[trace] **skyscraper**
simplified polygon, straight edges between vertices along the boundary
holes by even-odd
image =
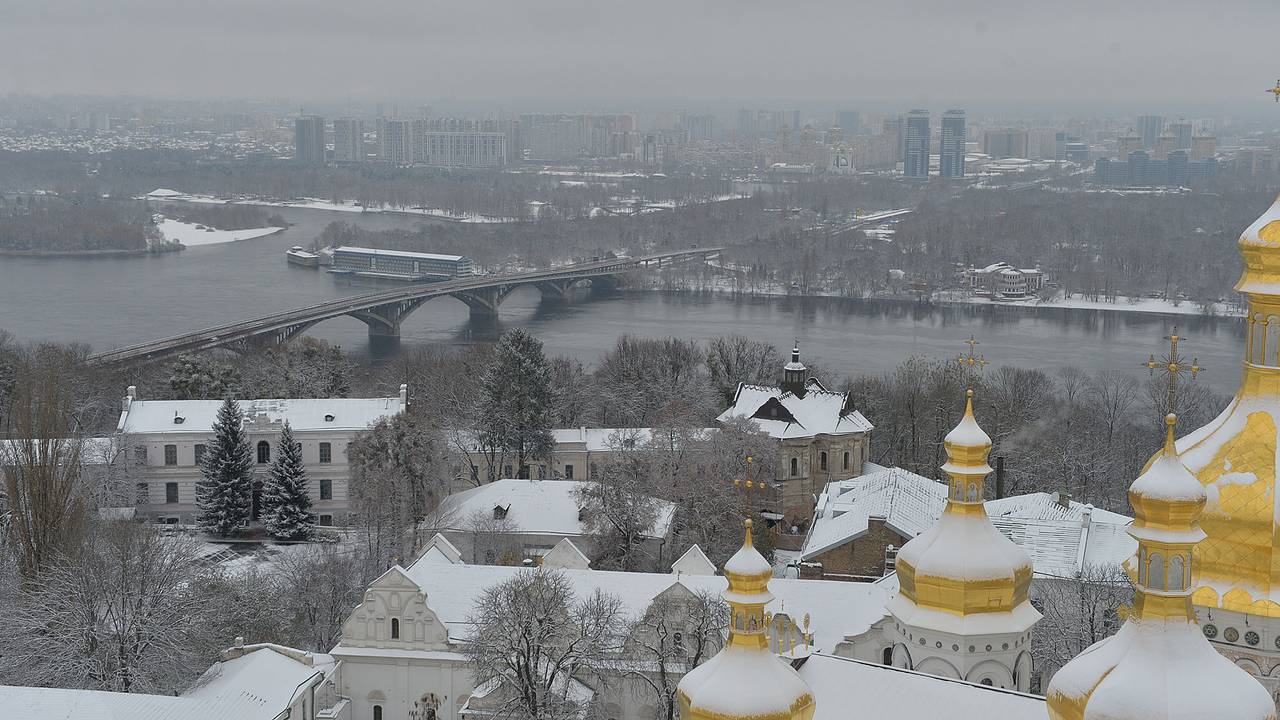
[[[294,157],[298,162],[308,164],[324,164],[325,157],[324,119],[316,115],[304,115],[296,119],[295,126],[295,150]]]
[[[1190,149],[1192,145],[1193,131],[1192,123],[1184,121],[1178,121],[1180,122],[1168,124],[1168,132],[1176,137],[1177,141],[1177,145],[1176,149]]]
[[[363,123],[360,119],[348,118],[342,118],[334,120],[334,161],[341,163],[351,163],[362,162],[365,158],[363,131]]]
[[[894,148],[893,157],[893,162],[898,162],[904,160],[905,145],[904,120],[902,116],[885,118],[882,123],[882,133],[888,140],[892,142]]]
[[[941,123],[940,152],[940,176],[946,178],[962,178],[964,174],[964,168],[966,141],[965,114],[963,110],[954,109],[944,112]]]
[[[377,127],[378,157],[381,161],[402,165],[412,164],[413,158],[410,121],[404,120],[396,120],[379,117]]]
[[[930,116],[927,110],[916,109],[909,112],[906,119],[905,134],[904,175],[909,178],[927,179],[929,171],[930,149]]]
[[[1157,138],[1163,130],[1164,126],[1164,119],[1162,116],[1150,115],[1143,115],[1137,117],[1137,132],[1141,136],[1143,148],[1149,149],[1154,147]]]

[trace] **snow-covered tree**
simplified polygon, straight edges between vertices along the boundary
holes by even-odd
[[[660,508],[657,500],[650,494],[653,490],[652,470],[647,455],[637,443],[637,431],[624,429],[614,432],[608,440],[611,452],[608,461],[601,464],[595,476],[579,485],[574,492],[585,532],[594,539],[598,554],[593,560],[593,567],[606,570],[645,571],[654,569],[661,559],[652,556],[644,543],[658,521]]]
[[[530,461],[547,457],[554,447],[551,425],[556,407],[551,385],[551,366],[544,354],[542,343],[523,329],[513,329],[503,334],[494,350],[494,360],[485,371],[480,384],[479,408],[476,433],[478,443],[489,460],[488,474],[503,472],[495,460],[507,452],[515,458],[514,474],[521,475]]]
[[[287,421],[281,431],[277,445],[277,451],[266,483],[263,489],[264,523],[269,532],[277,539],[298,540],[308,539],[313,533],[317,518],[311,510],[312,504],[308,489],[308,477],[303,463],[301,446],[295,439]]]
[[[680,714],[675,690],[684,674],[696,667],[720,650],[723,644],[723,631],[728,623],[728,605],[715,594],[704,591],[693,592],[678,583],[655,597],[643,616],[627,625],[624,656],[616,662],[617,671],[634,681],[632,687],[637,700],[657,708],[656,720],[675,720]]]
[[[251,479],[252,457],[248,439],[242,425],[243,419],[240,407],[233,399],[227,398],[219,409],[213,427],[215,435],[204,456],[200,467],[201,479],[196,486],[196,499],[199,510],[198,523],[205,530],[225,537],[250,518],[252,498],[252,483]]]

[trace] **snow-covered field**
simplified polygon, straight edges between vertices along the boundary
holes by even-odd
[[[284,228],[273,227],[233,230],[208,230],[198,228],[196,224],[182,222],[165,217],[159,224],[159,228],[166,240],[179,242],[186,247],[220,244],[263,237],[281,232]]]
[[[168,189],[160,188],[145,195],[140,199],[177,201],[204,204],[235,204],[290,208],[325,210],[339,212],[372,213],[391,213],[422,216],[463,223],[505,223],[516,222],[515,218],[491,216],[472,213],[452,213],[446,210],[437,208],[412,207],[402,208],[385,205],[367,207],[348,201],[336,202],[313,198],[302,198],[292,201],[284,201],[255,198],[242,198],[228,199],[205,195],[183,193]]]

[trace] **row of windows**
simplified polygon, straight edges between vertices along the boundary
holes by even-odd
[[[257,442],[256,455],[258,464],[269,464],[271,460],[271,444],[265,440]],[[178,448],[176,444],[166,444],[163,449],[165,466],[178,466]],[[319,463],[327,464],[332,462],[332,443],[322,441],[319,445]],[[206,451],[206,444],[195,444],[194,449],[194,457],[196,466],[200,464]],[[147,446],[138,446],[136,454],[139,461],[144,464],[147,458]]]
[[[824,472],[829,470],[828,452],[824,451],[820,451],[818,457],[819,469]],[[841,463],[841,470],[850,470],[852,457],[849,451],[842,452]],[[794,457],[790,459],[790,475],[795,477],[800,475],[799,458]]]
[[[165,504],[179,504],[179,484],[175,482],[164,482],[165,492]],[[139,482],[136,486],[136,504],[150,504],[150,488],[148,482]],[[320,500],[332,500],[333,492],[332,479],[319,479],[319,488]]]

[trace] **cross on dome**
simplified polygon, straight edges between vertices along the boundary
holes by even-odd
[[[1174,413],[1177,409],[1176,404],[1179,380],[1185,376],[1189,376],[1189,381],[1194,381],[1197,376],[1204,368],[1198,365],[1198,358],[1193,357],[1190,364],[1185,363],[1185,359],[1179,352],[1179,343],[1185,339],[1177,334],[1177,328],[1175,324],[1170,335],[1163,338],[1170,343],[1168,352],[1158,359],[1152,353],[1144,364],[1148,368],[1150,375],[1154,377],[1158,370],[1166,380],[1166,406],[1168,413]]]

